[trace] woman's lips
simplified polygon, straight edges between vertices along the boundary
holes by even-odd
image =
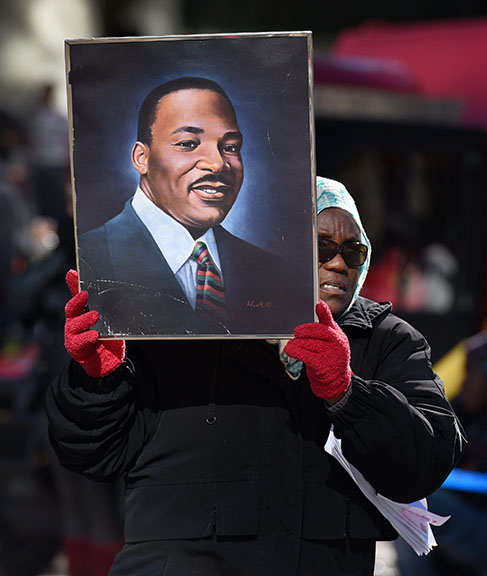
[[[339,295],[344,295],[346,292],[346,288],[342,285],[335,284],[333,283],[324,282],[320,284],[320,290],[326,292],[330,294]]]

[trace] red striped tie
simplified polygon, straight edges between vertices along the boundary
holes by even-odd
[[[196,310],[214,322],[221,323],[226,321],[226,298],[222,279],[210,256],[207,247],[204,242],[199,241],[195,245],[191,257],[196,260],[198,265],[197,272],[197,287]]]

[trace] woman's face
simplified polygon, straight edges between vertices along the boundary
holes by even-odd
[[[356,268],[347,266],[341,254],[337,253],[332,259],[326,262],[320,262],[319,267],[320,298],[327,303],[335,320],[347,309],[351,301],[360,275],[361,267]],[[320,239],[331,240],[339,245],[349,242],[361,242],[360,230],[349,213],[339,208],[329,208],[322,211],[318,216],[318,235]]]

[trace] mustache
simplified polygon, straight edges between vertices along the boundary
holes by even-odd
[[[196,180],[196,181],[192,182],[191,187],[196,186],[200,184],[209,184],[207,183],[223,184],[230,187],[234,187],[234,178],[228,174],[224,173],[219,173],[215,174],[209,174]]]

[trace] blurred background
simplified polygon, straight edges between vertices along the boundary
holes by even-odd
[[[487,534],[487,239],[485,232],[487,213],[487,5],[485,0],[411,0],[407,3],[376,0],[327,3],[254,0],[239,3],[220,0],[0,0],[0,459],[0,576],[85,576],[104,575],[122,542],[120,486],[89,483],[60,469],[50,451],[42,405],[44,389],[66,361],[62,335],[64,307],[69,295],[63,281],[66,270],[75,265],[69,165],[67,106],[64,70],[64,39],[114,36],[312,30],[314,46],[314,104],[317,174],[343,181],[355,198],[373,246],[372,266],[362,294],[374,299],[392,301],[395,312],[420,329],[431,344],[433,361],[471,439],[465,458],[443,488],[430,498],[430,510],[455,516],[435,533],[440,546],[427,556],[418,559],[401,543],[379,545],[375,574],[385,576],[433,575],[478,576],[487,574],[486,540]]]

